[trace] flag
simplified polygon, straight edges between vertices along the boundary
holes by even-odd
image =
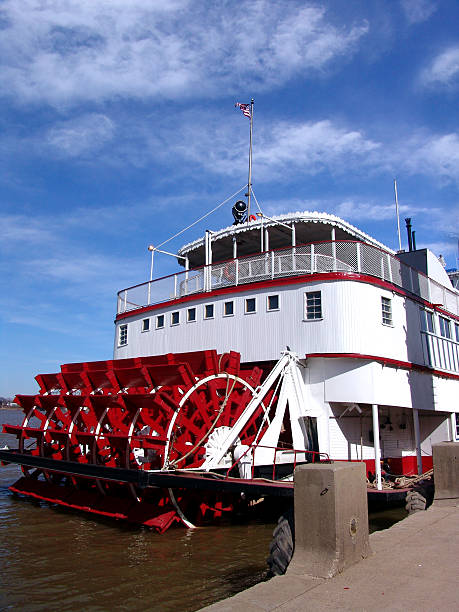
[[[250,119],[251,117],[250,104],[240,103],[239,102],[235,103],[235,108],[239,107],[244,115]]]

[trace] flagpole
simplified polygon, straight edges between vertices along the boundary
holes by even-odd
[[[395,200],[396,210],[396,215],[397,221],[398,235],[399,249],[401,252],[401,239],[400,228],[399,209],[398,198],[397,187],[397,183],[395,178],[394,181]]]
[[[252,97],[251,101],[250,114],[250,127],[249,150],[249,159],[248,182],[247,196],[248,198],[247,219],[247,223],[249,223],[250,215],[251,199],[252,177],[252,145],[253,123],[253,114],[254,100]]]

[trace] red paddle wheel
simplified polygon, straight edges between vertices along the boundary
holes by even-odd
[[[259,386],[263,372],[257,367],[241,367],[238,353],[219,355],[212,350],[197,352],[63,365],[59,373],[38,375],[36,379],[40,387],[38,395],[17,395],[16,400],[26,415],[21,426],[4,425],[4,432],[17,435],[19,452],[25,455],[47,458],[64,462],[62,471],[22,466],[24,476],[10,488],[15,492],[72,508],[146,524],[163,533],[173,522],[187,519],[197,522],[217,517],[240,502],[240,496],[218,492],[162,489],[117,481],[105,475],[104,468],[119,468],[138,471],[161,470],[197,470],[211,454],[216,441],[236,423]],[[265,408],[262,403],[237,436],[240,443],[250,445],[266,426]],[[94,477],[75,475],[68,466],[70,462],[101,467]],[[267,404],[272,399],[272,393],[264,399]]]

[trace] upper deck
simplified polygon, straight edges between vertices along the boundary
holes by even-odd
[[[185,270],[122,290],[118,293],[117,332],[115,339],[115,358],[172,351],[187,351],[212,346],[224,352],[231,348],[240,352],[246,361],[275,359],[285,345],[293,346],[297,353],[358,354],[377,355],[394,360],[411,362],[455,373],[459,371],[459,292],[453,288],[445,271],[434,254],[425,249],[398,254],[337,217],[316,213],[299,213],[286,217],[261,220],[211,233],[179,250],[179,260],[186,259]],[[311,289],[321,294],[326,315],[317,318],[316,325],[305,327],[305,292]],[[381,299],[393,304],[395,324],[381,325]],[[260,305],[255,317],[247,316],[245,301]],[[263,303],[273,294],[281,308],[264,308]],[[427,322],[427,311],[435,314],[436,324]],[[231,301],[231,317],[224,310],[227,300]],[[297,238],[314,238],[302,244]]]
[[[236,286],[284,279],[299,280],[306,275],[320,275],[331,280],[341,278],[364,280],[366,276],[378,279],[457,317],[459,313],[459,292],[404,263],[393,253],[378,246],[355,240],[328,240],[264,251],[204,265],[130,287],[118,292],[117,314],[124,317],[136,310],[180,299],[225,289],[229,292]]]

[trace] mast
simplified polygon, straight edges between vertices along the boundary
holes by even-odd
[[[247,223],[249,223],[251,206],[251,199],[252,177],[252,146],[253,124],[253,116],[254,100],[252,97],[250,107],[250,126],[249,149],[249,163],[248,176],[247,195],[248,199],[247,218]]]
[[[398,233],[399,251],[402,249],[401,244],[400,222],[399,215],[399,206],[398,201],[397,184],[396,179],[394,179],[395,202],[396,208],[397,225],[398,229]]]

